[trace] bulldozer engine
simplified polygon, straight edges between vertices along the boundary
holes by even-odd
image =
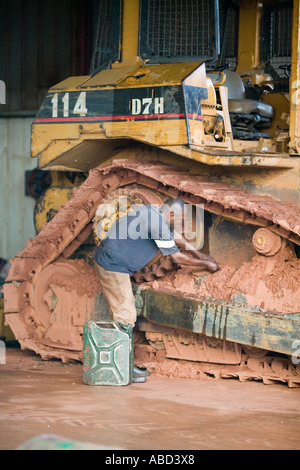
[[[101,0],[99,4],[99,24],[89,75],[68,78],[49,90],[32,124],[32,157],[38,159],[38,168],[52,173],[52,184],[39,198],[35,212],[37,236],[14,258],[3,289],[6,321],[22,348],[33,350],[45,359],[58,358],[64,361],[82,361],[83,325],[89,320],[109,320],[109,310],[101,291],[93,260],[95,250],[118,219],[129,214],[137,204],[161,204],[171,197],[181,197],[193,210],[185,236],[192,232],[194,249],[212,256],[221,267],[217,272],[193,271],[175,266],[169,257],[157,256],[132,278],[139,319],[135,330],[137,362],[150,361],[153,367],[163,367],[163,358],[189,362],[209,376],[287,383],[291,387],[300,386],[300,375],[297,345],[300,338],[300,223],[299,190],[300,174],[299,81],[300,7],[298,1],[216,0],[128,0],[112,2]],[[201,230],[197,224],[197,206],[202,208]]]

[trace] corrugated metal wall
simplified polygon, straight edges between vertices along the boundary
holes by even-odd
[[[88,71],[97,20],[98,0],[0,0],[0,79],[6,83],[6,105],[0,105],[0,257],[8,260],[19,253],[26,245],[27,240],[35,236],[33,217],[35,200],[29,196],[25,196],[25,171],[36,168],[37,160],[30,158],[30,144],[31,122],[49,88],[72,75],[86,75]]]
[[[35,201],[31,196],[25,196],[25,171],[36,167],[37,162],[30,157],[30,131],[32,118],[20,118],[18,119],[0,119],[0,160],[1,164],[0,173],[0,257],[8,260],[21,251],[26,245],[27,240],[35,236],[35,231],[33,221],[33,213]]]
[[[7,86],[7,105],[0,108],[1,115],[4,111],[14,112],[19,111],[36,111],[49,88],[55,84],[73,75],[85,75],[88,71],[92,47],[93,25],[95,2],[75,0],[0,0],[0,79],[5,81]]]

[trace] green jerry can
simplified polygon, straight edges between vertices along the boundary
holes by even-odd
[[[131,325],[126,326],[114,321],[110,322],[98,322],[88,321],[84,327],[83,350],[83,380],[85,384],[92,385],[105,385],[124,386],[132,383],[133,373],[133,334]]]

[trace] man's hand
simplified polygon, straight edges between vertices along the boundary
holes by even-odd
[[[182,253],[177,253],[171,256],[174,263],[184,267],[189,267],[192,272],[202,267],[207,269],[212,272],[214,272],[220,269],[220,267],[213,258],[209,255],[204,254],[199,251],[189,242],[184,238],[184,236],[175,231],[174,234],[174,238],[176,245],[184,250],[190,251],[190,254]]]
[[[213,258],[208,255],[205,255],[196,249],[194,245],[187,240],[183,235],[181,237],[179,233],[175,231],[174,234],[174,240],[177,246],[183,250],[186,251],[190,251],[190,256],[192,257],[201,259],[201,260],[209,258],[214,261]]]
[[[180,252],[178,252],[170,256],[173,262],[178,265],[183,267],[187,267],[191,270],[195,271],[200,268],[204,268],[212,272],[217,272],[220,268],[214,259],[209,255],[204,254],[197,251],[197,258]]]

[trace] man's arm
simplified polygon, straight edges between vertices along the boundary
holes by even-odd
[[[196,247],[189,242],[188,241],[184,236],[179,234],[179,232],[175,231],[174,230],[174,234],[173,234],[175,242],[179,247],[187,251],[191,251],[195,252],[196,257],[198,253],[201,253],[197,250],[194,248]]]
[[[212,257],[204,254],[196,250],[194,246],[176,232],[172,235],[170,231],[170,228],[161,214],[157,213],[156,216],[158,215],[157,224],[153,227],[156,234],[157,233],[156,237],[151,237],[155,242],[160,251],[163,256],[170,256],[174,263],[180,266],[189,267],[189,269],[194,271],[200,268],[205,268],[212,272],[214,272],[220,269],[218,265]],[[186,250],[192,250],[191,252],[194,256],[179,252],[179,246]],[[161,222],[161,228],[159,224],[159,219]]]
[[[218,263],[209,255],[204,254],[199,251],[189,242],[175,230],[174,235],[175,244],[184,250],[192,252],[189,254],[177,253],[181,256],[174,256],[173,262],[179,265],[188,266],[194,266],[195,268],[194,270],[200,267],[207,267],[210,271],[214,272],[220,269]]]
[[[195,258],[186,254],[179,252],[170,255],[171,259],[176,264],[183,267],[188,267],[194,271],[200,268],[204,268],[209,270],[211,272],[217,272],[220,268],[216,262],[210,255],[206,255],[202,253],[198,252],[201,257]]]
[[[169,256],[179,251],[179,249],[175,242],[169,226],[166,221],[162,214],[156,210],[155,211],[151,205],[151,222],[149,225],[150,228],[149,233],[150,238],[154,241],[163,256]]]

